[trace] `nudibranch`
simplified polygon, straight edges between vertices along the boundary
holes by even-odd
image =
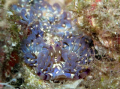
[[[86,67],[88,63],[89,63],[93,60],[94,52],[93,43],[92,39],[88,36],[81,33],[77,31],[77,29],[75,25],[75,21],[72,20],[70,12],[63,10],[56,2],[53,6],[43,0],[35,0],[34,4],[30,5],[30,7],[28,10],[27,6],[28,4],[21,5],[24,1],[25,0],[20,0],[19,6],[20,4],[21,6],[22,7],[17,6],[13,6],[17,13],[18,12],[22,19],[21,18],[20,22],[27,25],[26,29],[25,30],[29,29],[30,31],[26,39],[24,39],[21,45],[22,50],[24,55],[24,61],[28,66],[32,67],[35,72],[40,78],[40,79],[47,80],[69,79],[77,79],[81,78],[81,73],[84,72],[88,72],[89,68]],[[29,0],[25,2],[27,3],[31,2]]]

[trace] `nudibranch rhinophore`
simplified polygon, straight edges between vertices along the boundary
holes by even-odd
[[[84,34],[79,33],[76,26],[75,25],[75,20],[71,20],[71,13],[68,11],[63,10],[59,5],[60,4],[55,3],[53,6],[43,0],[36,0],[31,3],[33,4],[30,4],[30,0],[24,1],[25,0],[20,0],[19,5],[14,5],[13,7],[16,12],[20,15],[22,19],[19,21],[27,26],[25,30],[30,30],[30,32],[27,37],[28,38],[24,39],[21,45],[22,50],[24,54],[24,62],[29,66],[33,68],[35,72],[40,78],[40,79],[47,80],[69,79],[77,79],[81,78],[81,73],[84,72],[89,72],[89,68],[86,67],[88,63],[89,63],[93,60],[94,54],[94,47],[92,39],[88,36]]]

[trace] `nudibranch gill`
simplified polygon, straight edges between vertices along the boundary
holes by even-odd
[[[33,68],[35,72],[40,78],[40,79],[47,80],[67,79],[77,79],[81,78],[81,73],[84,72],[88,72],[89,68],[86,67],[88,63],[89,63],[93,60],[94,52],[94,47],[92,39],[88,36],[80,33],[75,25],[75,20],[71,20],[71,13],[62,9],[61,8],[56,2],[54,5],[51,5],[47,2],[43,0],[35,0],[34,4],[30,5],[30,1],[28,0],[29,1],[20,0],[19,5],[20,6],[14,5],[13,7],[16,12],[20,15],[22,19],[20,21],[24,27],[24,25],[28,25],[27,26],[25,30],[30,30],[30,32],[27,37],[27,38],[23,40],[21,47],[24,55],[24,62],[29,66]],[[28,10],[27,5],[31,6]]]

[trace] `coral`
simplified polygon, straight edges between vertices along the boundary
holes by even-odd
[[[6,83],[0,83],[1,86],[3,85],[9,88],[10,89],[16,89],[11,85],[9,84],[14,81],[15,83],[16,79],[13,79],[8,82]],[[1,88],[3,87],[0,87]]]
[[[15,77],[16,72],[14,73],[12,72],[16,69],[17,71],[19,68],[17,69],[15,68],[17,63],[18,63],[18,53],[17,55],[20,46],[19,45],[20,40],[19,35],[20,30],[19,30],[17,25],[16,25],[14,21],[13,18],[11,18],[13,14],[11,10],[10,9],[10,5],[16,2],[16,0],[8,0],[10,1],[5,0],[1,0],[0,3],[0,86],[1,84],[0,88],[3,89],[3,87],[7,87],[13,89],[15,88],[10,84],[9,80],[13,80],[11,79]],[[15,54],[14,55],[13,50],[17,50]],[[18,17],[13,17],[15,18],[14,19],[18,19]]]

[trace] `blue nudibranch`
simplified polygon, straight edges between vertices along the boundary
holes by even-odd
[[[36,74],[42,79],[47,80],[52,80],[64,78],[74,79],[78,79],[81,78],[80,74],[83,70],[84,72],[88,70],[85,66],[90,62],[93,60],[94,51],[93,47],[93,43],[90,37],[80,33],[77,29],[73,20],[71,20],[71,16],[70,12],[63,10],[57,3],[52,6],[50,4],[43,0],[34,0],[34,4],[30,5],[30,0],[24,1],[25,0],[20,0],[19,5],[20,6],[14,5],[13,7],[16,12],[20,15],[22,19],[19,21],[22,23],[26,25],[27,25],[26,31],[28,28],[30,31],[30,33],[27,38],[23,40],[22,45],[22,50],[24,54],[24,60],[26,64],[34,69]],[[31,7],[28,9],[29,5]]]

